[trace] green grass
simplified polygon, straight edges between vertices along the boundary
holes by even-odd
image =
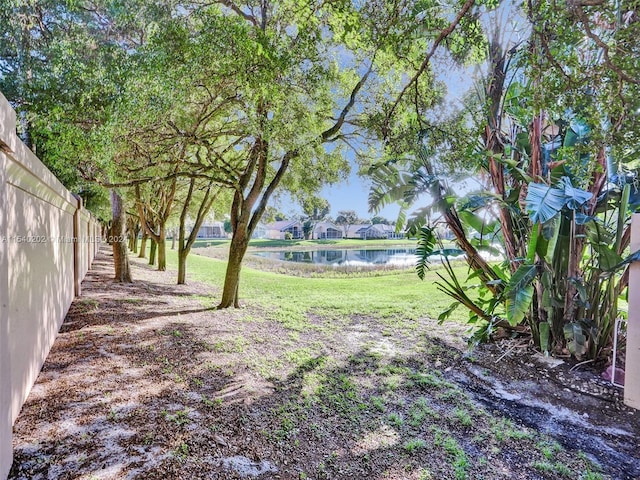
[[[426,447],[427,443],[422,439],[417,438],[415,439],[411,439],[405,442],[403,446],[404,450],[408,453],[411,454],[418,450]]]
[[[389,275],[339,278],[308,278],[291,276],[279,273],[261,271],[244,267],[241,274],[240,301],[266,307],[272,320],[276,320],[292,330],[302,330],[308,328],[307,314],[316,312],[326,317],[341,318],[356,313],[376,318],[388,318],[393,320],[389,327],[410,327],[414,320],[424,316],[435,318],[450,305],[451,299],[438,291],[434,283],[438,279],[434,270],[427,272],[425,280],[421,281],[413,271],[398,271]],[[222,288],[226,265],[225,261],[190,254],[187,265],[187,278]],[[167,253],[168,268],[177,270],[177,253],[169,249]],[[462,308],[452,314],[452,320],[465,320],[467,315]],[[218,299],[212,298],[213,302],[202,299],[209,307]],[[464,267],[460,266],[460,273],[464,273]]]

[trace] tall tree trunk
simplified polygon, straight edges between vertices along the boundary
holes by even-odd
[[[137,254],[138,252],[138,236],[140,232],[140,229],[137,223],[133,231],[133,232],[132,253]]]
[[[291,160],[300,154],[296,150],[287,152],[282,158],[279,168],[268,186],[262,191],[266,181],[267,169],[268,143],[259,138],[255,142],[252,154],[253,158],[242,177],[240,183],[241,188],[235,192],[231,210],[232,234],[222,299],[217,308],[239,307],[238,288],[242,263],[250,238],[263,215],[269,200],[287,170]],[[249,186],[250,181],[254,181],[245,199],[243,190]],[[257,208],[253,209],[257,202]],[[253,168],[257,165],[257,169]]]
[[[517,270],[519,262],[515,261],[519,256],[511,213],[505,203],[507,196],[507,186],[504,176],[504,165],[494,157],[504,154],[504,146],[500,137],[501,133],[501,120],[502,114],[501,110],[502,100],[505,90],[505,55],[502,48],[500,32],[496,30],[489,46],[489,52],[491,67],[491,74],[487,84],[486,96],[487,96],[489,114],[485,131],[483,135],[485,147],[490,154],[488,169],[492,185],[503,201],[499,206],[499,215],[506,253],[512,273]]]
[[[149,238],[149,239],[151,243],[150,248],[149,260],[148,264],[151,265],[155,265],[156,261],[156,257],[157,245],[156,241],[152,238]]]
[[[175,229],[176,228],[172,229],[171,236],[172,241],[171,246],[171,250],[175,250],[176,248],[176,233]]]
[[[159,271],[166,271],[166,242],[164,225],[161,225],[159,229],[159,236],[158,234],[159,239],[157,242],[158,268]]]
[[[210,183],[207,188],[195,218],[196,219],[187,239],[186,234],[186,221],[196,185],[196,178],[191,178],[189,188],[181,212],[178,233],[178,273],[177,284],[186,284],[186,261],[191,249],[197,238],[197,234],[214,202],[221,190],[219,188],[216,192],[212,192],[212,184]],[[176,233],[174,228],[174,241]]]
[[[234,229],[230,246],[229,255],[225,277],[224,287],[221,301],[218,308],[239,307],[239,298],[238,294],[241,268],[243,259],[248,246],[249,240],[247,225],[237,225],[238,228]]]
[[[138,256],[140,258],[146,258],[146,247],[148,236],[148,235],[145,231],[142,235],[140,246],[140,250]]]
[[[176,188],[175,177],[172,186],[171,193],[165,205],[162,213],[157,215],[153,222],[148,219],[145,213],[145,209],[140,190],[139,185],[135,185],[135,191],[138,214],[143,231],[147,234],[152,241],[152,246],[153,258],[150,258],[149,264],[152,265],[155,263],[155,254],[154,243],[157,248],[158,260],[158,270],[162,271],[166,270],[166,235],[165,226],[168,219]]]
[[[127,252],[126,235],[125,229],[126,221],[122,199],[115,189],[111,189],[112,219],[111,235],[115,272],[115,281],[122,283],[131,283],[132,281]]]
[[[178,267],[177,284],[182,285],[186,284],[186,263],[189,251],[185,250],[180,250],[178,253]]]

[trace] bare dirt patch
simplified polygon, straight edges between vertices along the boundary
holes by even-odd
[[[640,478],[640,415],[622,405],[616,392],[597,381],[594,372],[570,372],[568,364],[552,368],[521,355],[507,343],[467,352],[462,342],[430,319],[422,319],[410,330],[356,314],[343,318],[324,317],[321,311],[308,313],[310,328],[301,331],[288,328],[256,304],[237,310],[215,311],[218,292],[202,283],[176,287],[173,272],[158,272],[134,259],[135,285],[112,283],[110,257],[101,254],[83,285],[83,295],[74,302],[59,336],[14,427],[14,463],[10,479],[233,479],[237,478],[324,479],[443,479]]]

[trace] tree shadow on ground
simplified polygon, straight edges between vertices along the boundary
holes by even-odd
[[[425,337],[424,345],[407,354],[383,353],[370,346],[355,347],[351,355],[340,357],[305,349],[283,352],[283,330],[267,320],[247,321],[246,312],[193,308],[194,298],[174,292],[170,303],[163,294],[165,286],[155,284],[134,302],[125,302],[132,290],[114,288],[103,279],[87,285],[85,301],[96,300],[95,309],[73,308],[67,320],[75,325],[61,333],[15,426],[15,453],[11,479],[124,478],[157,479],[242,478],[241,473],[228,466],[233,463],[262,472],[259,478],[373,479],[466,478],[504,479],[577,478],[600,463],[603,473],[617,479],[638,477],[640,460],[634,437],[612,431],[599,434],[569,416],[557,420],[550,436],[538,433],[550,410],[502,398],[472,375],[476,365],[441,340]],[[281,375],[270,376],[259,368],[269,355],[282,362]],[[91,275],[107,277],[105,266]],[[634,426],[629,431],[637,433],[637,415],[631,416]]]
[[[142,339],[143,348],[110,349],[109,363],[93,362],[100,385],[92,377],[71,387],[59,378],[77,379],[82,363],[70,364],[61,370],[44,397],[28,401],[17,428],[21,430],[31,423],[36,441],[18,444],[12,478],[76,478],[80,475],[96,475],[111,478],[241,478],[241,474],[226,467],[223,460],[243,456],[250,465],[273,467],[277,472],[266,471],[260,478],[428,478],[517,478],[522,479],[565,478],[562,467],[584,473],[593,466],[565,441],[564,449],[520,422],[520,415],[503,416],[499,405],[487,410],[442,371],[457,361],[444,353],[447,347],[436,342],[437,354],[387,359],[363,348],[343,363],[334,363],[330,357],[316,356],[303,360],[287,377],[265,380],[247,368],[226,368],[201,362],[199,353],[207,351],[198,332],[182,323],[171,323],[164,338]],[[629,450],[626,462],[605,458],[594,448],[586,453],[602,461],[603,471],[615,478],[634,478],[637,473],[637,452]],[[586,434],[573,428],[576,435]]]

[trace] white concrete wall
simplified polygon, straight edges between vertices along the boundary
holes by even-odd
[[[0,478],[6,478],[12,463],[12,422],[11,405],[12,391],[10,387],[11,381],[11,371],[12,367],[9,349],[11,343],[9,339],[9,325],[8,321],[9,313],[8,266],[8,251],[4,242],[7,223],[7,209],[3,207],[7,188],[6,177],[6,170],[7,158],[0,150]],[[0,138],[4,138],[4,128],[11,119],[7,118],[9,111],[0,108]],[[12,120],[15,124],[15,115]]]
[[[4,97],[0,94],[0,370],[0,478],[6,478],[11,465],[11,438],[12,426],[43,364],[82,279],[88,269],[96,251],[96,245],[90,245],[90,233],[96,231],[96,222],[82,206],[82,202],[71,194],[19,139],[15,133],[15,114]]]
[[[628,305],[628,316],[625,373],[624,404],[640,410],[640,370],[636,370],[640,364],[640,262],[636,261],[631,264],[629,268]],[[630,249],[632,253],[640,250],[640,214],[633,214],[632,219]]]

